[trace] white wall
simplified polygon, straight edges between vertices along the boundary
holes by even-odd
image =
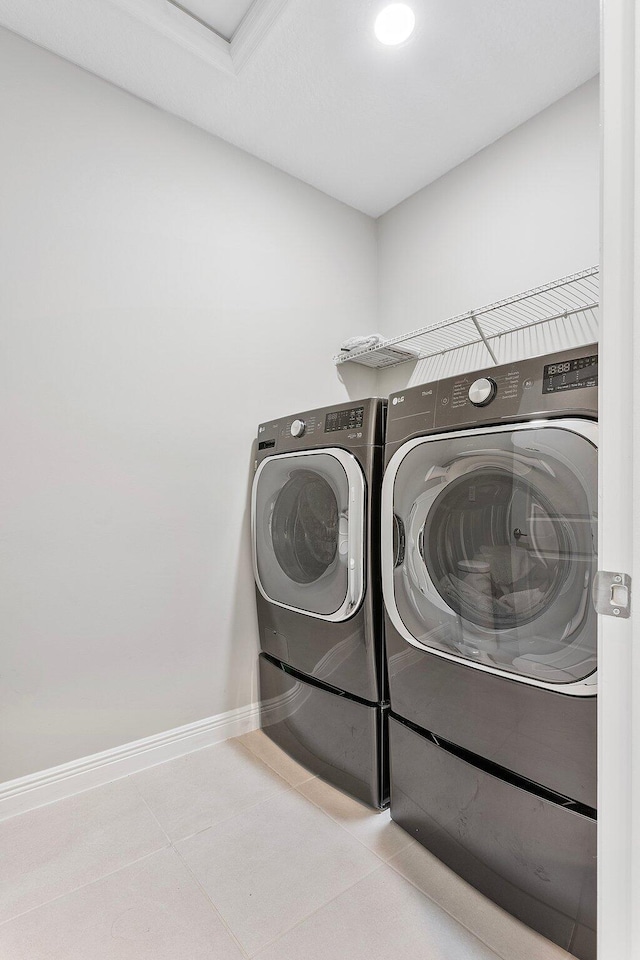
[[[3,30],[0,35],[0,190],[1,335],[0,412],[2,447],[0,570],[0,780],[9,779],[247,704],[252,701],[257,644],[248,540],[247,496],[252,444],[258,420],[373,391],[365,370],[348,370],[346,389],[330,360],[343,337],[375,328],[375,223],[365,216]]]
[[[598,77],[593,79],[396,207],[379,220],[379,329],[388,336],[395,336],[493,302],[599,263],[599,101]],[[411,363],[381,373],[377,384],[383,396],[412,382],[423,382],[453,373],[491,365],[484,347],[450,354],[433,362]],[[541,328],[514,341],[504,338],[498,345],[499,359],[540,354],[565,346],[560,329]],[[595,334],[595,328],[584,330],[585,341]]]
[[[310,406],[389,391],[457,369],[484,366],[485,355],[450,355],[445,363],[410,364],[379,374],[348,364],[337,375],[330,358],[343,337],[375,329],[393,335],[483,304],[598,262],[598,82],[593,80],[391,211],[376,223],[291,178],[8,33],[0,30],[0,255],[1,261],[0,433],[2,442],[0,572],[0,780],[9,779],[248,704],[254,696],[257,643],[248,537],[248,488],[256,422]],[[554,337],[517,343],[519,351],[553,349]]]

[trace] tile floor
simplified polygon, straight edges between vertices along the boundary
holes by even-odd
[[[256,731],[0,823],[0,960],[279,960],[559,960],[570,956],[500,910],[448,870],[390,820],[388,813],[377,814],[312,776]]]

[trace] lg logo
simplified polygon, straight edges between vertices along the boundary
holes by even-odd
[[[395,405],[404,402],[405,398],[404,396],[395,396],[394,398],[393,396],[392,404]]]

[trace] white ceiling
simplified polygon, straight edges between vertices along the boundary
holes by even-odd
[[[212,28],[224,38],[230,40],[242,21],[252,4],[253,0],[169,0],[176,5],[187,11],[192,13],[204,23]]]
[[[234,30],[249,0],[186,0],[186,4],[216,6],[216,30],[234,34],[231,44],[197,23],[197,37],[180,10],[161,0],[0,0],[0,23],[102,77],[232,143],[372,216],[378,216],[593,76],[598,70],[599,0],[408,0],[416,12],[417,27],[412,38],[399,48],[383,47],[373,37],[373,20],[387,0],[256,0],[238,30]],[[169,28],[164,21],[167,10],[174,11]]]

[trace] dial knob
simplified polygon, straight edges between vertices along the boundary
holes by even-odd
[[[490,378],[479,378],[469,387],[468,396],[470,401],[474,406],[482,407],[490,403],[496,395],[497,389],[496,382]]]
[[[290,430],[291,436],[296,437],[300,437],[304,434],[306,425],[304,421],[299,419],[295,419],[291,425]]]

